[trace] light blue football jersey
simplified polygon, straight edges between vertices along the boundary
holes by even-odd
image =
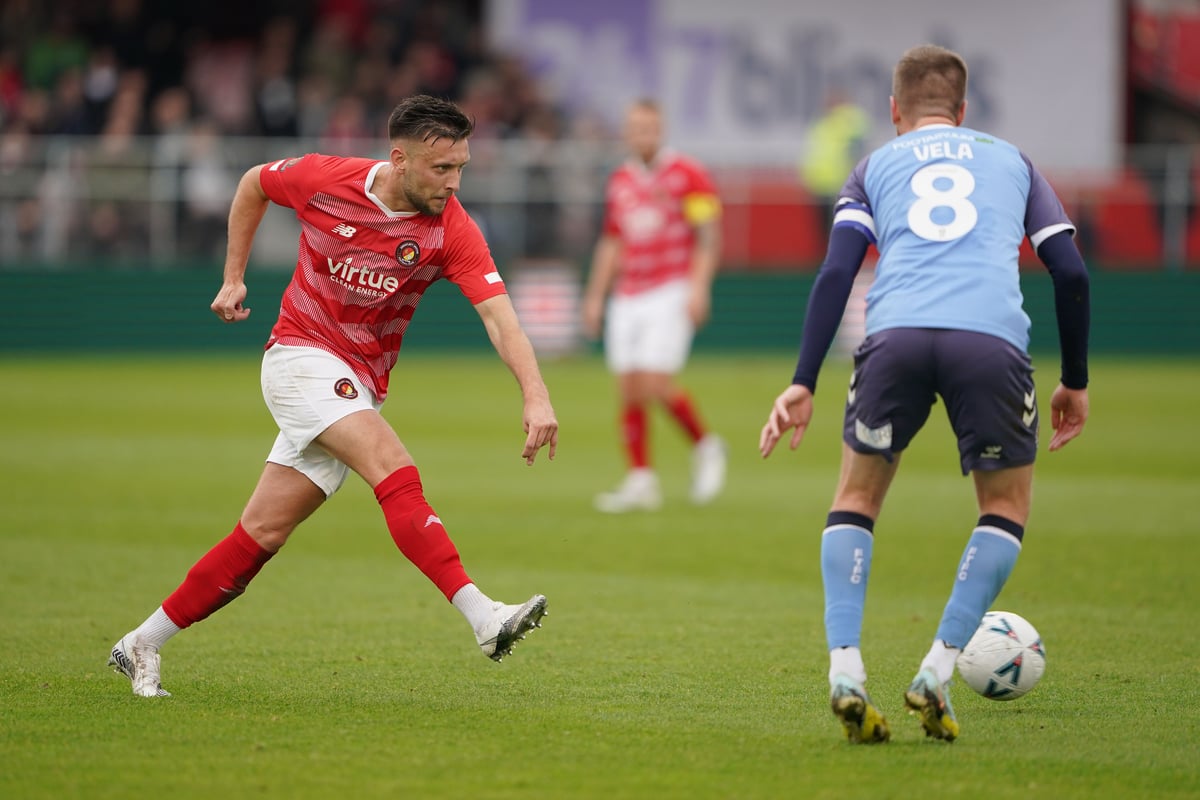
[[[1026,235],[1035,248],[1055,233],[1075,230],[1055,192],[1026,156],[1010,143],[976,130],[948,125],[930,125],[897,137],[863,159],[853,171],[840,193],[833,227],[850,225],[862,231],[877,247],[880,255],[873,284],[867,296],[866,334],[899,327],[963,329],[995,335],[1027,351],[1030,321],[1023,309],[1018,274],[1019,246]]]

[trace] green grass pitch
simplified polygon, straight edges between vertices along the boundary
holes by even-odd
[[[385,412],[416,457],[430,498],[483,590],[511,602],[543,591],[551,612],[544,626],[499,666],[481,656],[463,620],[393,547],[370,491],[355,478],[299,532],[237,602],[173,640],[163,651],[164,683],[176,696],[162,701],[139,699],[104,665],[109,647],[174,589],[190,565],[235,523],[274,434],[259,395],[256,355],[235,356],[0,360],[3,501],[0,506],[0,797],[513,798],[1200,797],[1200,650],[1197,645],[1198,478],[1200,369],[1195,361],[1101,360],[1093,365],[1092,418],[1083,437],[1058,454],[1044,453],[1055,359],[1037,358],[1043,431],[1032,518],[1021,559],[997,606],[1023,614],[1041,630],[1048,652],[1048,672],[1033,693],[1012,703],[988,702],[956,681],[954,698],[963,735],[954,745],[926,741],[900,699],[933,634],[975,513],[970,481],[958,475],[956,453],[940,406],[906,457],[879,525],[863,641],[872,693],[890,719],[894,741],[874,748],[847,746],[828,708],[818,541],[835,479],[846,365],[832,362],[823,376],[814,424],[801,450],[759,459],[756,438],[772,399],[791,374],[791,354],[696,357],[684,375],[708,420],[732,445],[728,491],[709,508],[687,504],[687,448],[661,413],[651,423],[667,503],[660,513],[608,518],[591,511],[591,496],[620,477],[612,387],[599,359],[589,357],[544,364],[561,425],[559,458],[524,466],[516,385],[494,356],[402,356]]]

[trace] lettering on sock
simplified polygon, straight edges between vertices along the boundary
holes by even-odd
[[[968,548],[958,575],[958,580],[963,581],[967,580],[970,566],[977,552],[977,547],[973,546]]]
[[[865,553],[864,548],[856,547],[853,552],[853,565],[851,574],[849,579],[852,584],[861,584],[863,577],[864,566],[865,560]]]

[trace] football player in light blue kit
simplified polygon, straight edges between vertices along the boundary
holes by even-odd
[[[1026,236],[1052,276],[1061,352],[1061,379],[1051,398],[1052,452],[1080,434],[1088,415],[1087,339],[1090,313],[1088,273],[1073,240],[1074,228],[1050,185],[1015,146],[985,133],[962,127],[968,69],[960,56],[939,46],[920,46],[905,53],[895,69],[890,112],[899,136],[864,159],[850,175],[837,201],[829,248],[809,299],[794,381],[776,398],[759,441],[765,458],[790,428],[792,449],[798,447],[811,418],[817,377],[869,244],[877,245],[880,255],[867,301],[866,337],[856,353],[845,413],[841,474],[823,535],[821,552],[832,708],[851,742],[883,742],[891,736],[884,716],[868,695],[860,639],[876,521],[903,451],[926,420],[937,396],[941,397],[957,438],[962,472],[973,476],[980,515],[958,563],[945,565],[953,587],[931,647],[905,695],[906,708],[919,716],[926,735],[951,742],[959,733],[948,690],[957,657],[1000,592],[1018,557],[1030,508],[1039,421],[1028,347],[1030,320],[1023,310],[1018,274],[1018,248]]]

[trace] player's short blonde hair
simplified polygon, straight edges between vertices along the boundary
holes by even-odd
[[[893,97],[902,116],[911,119],[932,116],[956,117],[965,99],[967,83],[967,65],[960,55],[948,49],[934,45],[923,45],[912,48],[903,54],[894,71],[893,84]]]

